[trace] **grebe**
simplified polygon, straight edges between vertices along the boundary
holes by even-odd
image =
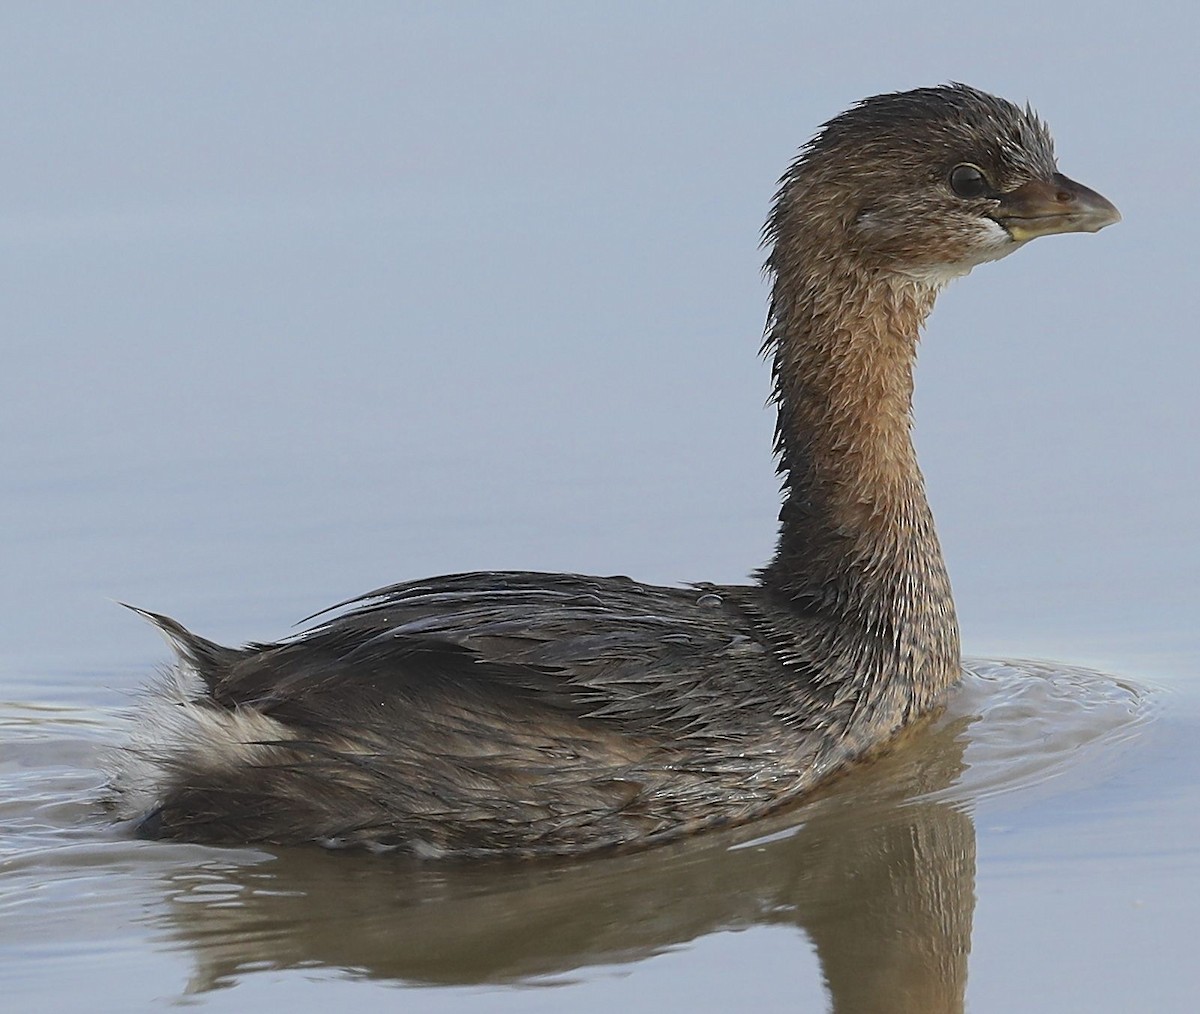
[[[626,578],[516,572],[469,573],[396,584],[343,605],[334,617],[286,641],[228,649],[193,634],[169,618],[144,612],[170,639],[179,657],[174,678],[158,689],[114,777],[114,806],[146,836],[216,843],[304,843],[403,850],[422,857],[557,854],[658,843],[716,825],[746,821],[798,798],[929,710],[960,675],[959,637],[951,591],[910,437],[912,376],[920,328],[946,282],[1046,234],[1100,230],[1121,217],[1109,201],[1058,173],[1049,130],[1033,112],[962,84],[869,97],[825,124],[784,174],[765,231],[773,286],[763,351],[772,359],[783,504],[777,553],[749,585],[646,586]]]

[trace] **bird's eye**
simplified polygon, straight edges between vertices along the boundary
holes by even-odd
[[[970,164],[960,164],[951,171],[949,180],[952,190],[959,196],[965,198],[978,198],[986,196],[992,191],[987,179],[979,168]]]

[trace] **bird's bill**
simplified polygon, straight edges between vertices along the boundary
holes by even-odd
[[[1058,173],[1048,180],[1033,180],[1004,195],[995,217],[1015,241],[1021,242],[1045,235],[1076,232],[1095,232],[1120,220],[1121,216],[1115,206],[1100,194]]]

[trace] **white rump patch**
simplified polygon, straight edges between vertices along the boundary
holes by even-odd
[[[139,696],[138,712],[130,743],[110,758],[111,782],[116,813],[122,820],[141,817],[159,806],[184,772],[225,772],[264,763],[276,748],[270,744],[291,738],[290,730],[282,723],[251,709],[226,710],[205,702],[203,684],[193,667],[183,660],[166,671]]]

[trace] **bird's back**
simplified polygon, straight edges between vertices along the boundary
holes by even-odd
[[[175,643],[192,686],[181,686],[155,729],[164,731],[161,744],[148,737],[135,752],[160,792],[142,833],[193,840],[298,842],[402,848],[420,854],[557,853],[663,839],[715,824],[747,819],[780,802],[780,781],[802,787],[819,740],[805,727],[811,688],[780,657],[751,604],[763,595],[758,588],[670,588],[638,584],[626,578],[493,572],[456,575],[392,586],[346,604],[342,613],[291,640],[234,650],[200,639],[164,617],[152,617]]]

